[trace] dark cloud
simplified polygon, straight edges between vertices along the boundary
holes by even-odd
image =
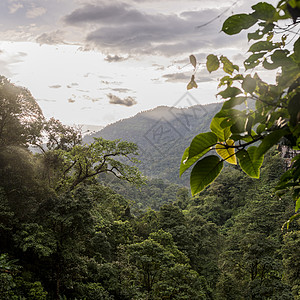
[[[112,62],[121,62],[126,60],[130,58],[128,57],[123,57],[118,55],[110,56],[112,55],[107,55],[105,59],[105,61]]]
[[[112,104],[116,104],[125,106],[129,107],[134,105],[138,103],[137,102],[133,97],[129,97],[131,96],[122,99],[119,97],[110,93],[111,94],[107,94],[107,96],[109,99],[109,103]]]
[[[72,25],[76,25],[84,23],[95,23],[110,24],[135,23],[140,22],[141,24],[144,20],[144,14],[128,5],[124,3],[115,3],[113,4],[99,4],[97,5],[87,4],[78,9],[74,11],[70,14],[65,17],[65,23]]]
[[[205,24],[220,14],[221,10],[217,9],[206,9],[182,12],[180,15],[174,14],[152,14],[141,11],[132,6],[122,3],[102,4],[95,5],[87,4],[77,9],[65,17],[66,24],[75,26],[90,25],[91,30],[86,37],[86,43],[94,45],[104,51],[132,54],[161,54],[169,56],[192,52],[201,48],[214,48],[222,43],[221,39],[225,39],[224,35],[218,34],[222,23],[218,22],[213,24],[209,24],[201,29],[197,29],[197,26]],[[118,59],[119,55],[114,56],[107,56],[108,60]],[[228,43],[228,36],[225,43]]]
[[[186,75],[185,73],[175,73],[171,74],[166,74],[162,76],[162,77],[166,79],[167,82],[188,82],[189,78],[190,80],[190,75]]]
[[[57,85],[59,84],[55,85],[49,86],[49,88],[56,89],[62,88],[61,87],[61,85]]]

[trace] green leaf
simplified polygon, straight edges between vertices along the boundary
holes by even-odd
[[[182,157],[180,167],[180,174],[179,172],[180,178],[182,174],[189,168],[200,158],[201,158],[202,154],[198,155],[195,156],[189,159],[188,160],[189,152],[189,146],[185,151]]]
[[[255,5],[252,6],[252,9],[256,11],[252,14],[255,18],[267,21],[272,21],[275,14],[276,14],[276,11],[275,7],[268,3],[264,2],[260,2]]]
[[[244,61],[244,65],[246,69],[247,70],[253,68],[258,65],[260,61],[258,60],[263,57],[267,52],[262,52],[260,53],[256,53],[251,55]]]
[[[251,39],[255,40],[258,40],[262,38],[263,36],[263,35],[262,31],[258,29],[258,30],[253,33],[248,33],[248,41],[253,40]]]
[[[223,64],[223,68],[224,72],[228,73],[228,74],[232,75],[233,71],[235,70],[235,66],[232,63],[227,57],[223,56],[221,56],[220,59]]]
[[[219,68],[220,65],[218,57],[212,54],[211,54],[207,56],[206,66],[208,71],[208,72],[212,73],[210,72],[215,71]]]
[[[233,98],[232,98],[224,102],[222,109],[223,110],[231,108],[235,106],[240,105],[246,101],[247,101],[247,97],[235,97]]]
[[[278,45],[273,43],[269,41],[260,41],[251,45],[248,51],[254,53],[264,51],[270,51],[278,47]]]
[[[231,16],[228,19],[227,18],[223,24],[222,31],[229,35],[238,34],[241,30],[250,28],[252,26],[257,22],[257,18],[256,18],[250,14],[238,14]]]
[[[189,148],[189,152],[188,159],[190,159],[194,157],[194,156],[203,155],[210,150],[210,148],[216,144],[218,139],[216,134],[212,132],[207,132],[205,133],[201,133],[196,136],[192,141]]]
[[[195,79],[194,75],[192,75],[191,80],[187,86],[187,90],[189,90],[193,88],[197,88],[198,86],[196,82],[195,83]]]
[[[231,135],[230,127],[226,127],[224,129],[221,125],[221,124],[224,120],[228,119],[228,117],[226,118],[223,117],[223,118],[214,117],[210,125],[210,127],[211,131],[217,135],[219,141],[222,142],[227,140]]]
[[[231,98],[236,96],[242,93],[243,92],[239,89],[235,87],[228,87],[223,91],[222,91],[217,94],[221,96],[221,97],[225,99],[227,98]]]
[[[293,60],[298,63],[300,62],[300,38],[298,38],[296,42],[294,44],[294,52],[292,56]]]
[[[242,84],[242,89],[243,87],[244,91],[250,94],[251,94],[255,91],[256,87],[256,81],[255,79],[250,76],[252,75],[247,75],[244,80]]]
[[[253,178],[259,178],[260,174],[260,168],[263,162],[263,156],[261,156],[257,158],[256,156],[257,147],[253,146],[251,147],[250,147],[246,150],[242,150],[237,152],[236,155],[239,160],[240,165],[243,171],[248,175]]]
[[[225,144],[217,144],[216,147],[216,151],[218,155],[229,163],[232,164],[236,165],[237,163],[235,153],[235,149],[233,148],[228,147],[228,146],[232,146],[234,145],[234,141],[232,139],[228,139]]]
[[[299,210],[300,206],[300,198],[298,198],[296,202],[295,209],[295,213]]]
[[[193,66],[195,68],[196,68],[197,62],[196,57],[193,55],[191,55],[189,56],[190,62]]]
[[[279,139],[285,135],[287,135],[289,132],[285,129],[280,129],[275,131],[274,131],[269,134],[266,136],[264,138],[261,143],[258,147],[256,153],[256,158],[258,158],[258,159],[262,156],[273,146],[278,143]]]
[[[194,167],[191,173],[190,182],[191,189],[192,195],[196,195],[195,194],[200,192],[207,186],[212,182],[214,181],[221,171],[223,167],[223,161],[220,160],[217,156],[213,155],[204,158],[197,162],[197,163]]]
[[[262,123],[263,124],[258,125],[256,129],[257,134],[261,134],[262,132],[266,130],[266,125]]]

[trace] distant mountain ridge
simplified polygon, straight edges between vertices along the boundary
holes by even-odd
[[[179,168],[182,155],[186,147],[188,147],[193,137],[198,134],[209,130],[209,126],[212,118],[220,108],[223,103],[213,103],[206,105],[196,105],[186,108],[178,108],[174,107],[160,106],[151,110],[141,112],[134,116],[109,125],[95,133],[84,137],[84,143],[91,143],[95,137],[102,137],[109,140],[120,139],[130,141],[136,143],[140,150],[140,160],[139,169],[147,176],[153,178],[159,178],[183,185],[188,185],[189,177],[186,173],[179,179]]]

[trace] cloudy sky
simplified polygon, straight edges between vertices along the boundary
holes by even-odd
[[[87,0],[0,0],[0,74],[7,77],[14,83],[28,88],[41,106],[46,117],[54,116],[67,124],[84,124],[105,125],[133,115],[140,111],[150,109],[160,105],[176,105],[181,107],[194,104],[182,97],[186,92],[186,87],[194,68],[188,64],[190,54],[195,54],[199,63],[205,63],[206,56],[211,53],[224,54],[239,64],[246,54],[248,46],[245,34],[230,37],[220,32],[223,21],[232,14],[251,11],[251,6],[258,1],[251,0],[226,0],[222,1],[194,0],[181,1],[171,0],[129,0],[125,1]],[[223,74],[219,73],[208,74],[203,65],[199,64],[196,79],[199,86],[197,90],[192,90],[191,94],[198,103],[203,104],[216,101],[217,79]],[[278,1],[269,0],[274,6]]]

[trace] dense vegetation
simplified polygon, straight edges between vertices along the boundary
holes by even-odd
[[[183,172],[200,158],[192,177],[192,192],[197,194],[192,197],[185,187],[177,185],[170,175],[167,182],[155,177],[163,171],[161,152],[174,152],[183,147],[193,134],[192,123],[183,123],[176,113],[171,113],[172,119],[158,118],[152,128],[145,119],[139,124],[145,132],[136,134],[137,127],[128,120],[125,135],[146,138],[152,150],[148,150],[146,144],[140,145],[143,153],[159,152],[150,158],[139,157],[152,178],[147,181],[137,168],[138,147],[131,141],[104,139],[102,135],[83,144],[80,132],[53,119],[45,120],[41,110],[28,90],[12,85],[4,76],[0,79],[0,300],[28,299],[33,300],[60,299],[123,299],[196,299],[206,300],[241,299],[263,300],[272,299],[300,299],[300,225],[297,219],[281,231],[281,226],[295,210],[293,197],[299,197],[299,155],[290,170],[286,171],[286,164],[281,155],[273,146],[284,135],[294,148],[298,145],[299,83],[292,85],[299,74],[299,38],[291,52],[276,49],[280,45],[273,42],[271,20],[287,19],[288,11],[295,13],[292,17],[295,23],[299,15],[300,3],[292,0],[286,8],[286,1],[281,1],[276,9],[263,2],[254,7],[254,14],[232,16],[222,29],[232,34],[250,27],[259,20],[261,28],[250,38],[261,39],[267,34],[267,43],[257,45],[255,60],[249,61],[254,65],[269,52],[273,63],[264,60],[264,66],[276,69],[284,61],[288,66],[279,77],[278,86],[265,85],[257,76],[227,76],[221,83],[227,87],[220,95],[226,99],[221,112],[212,121],[211,132],[199,134],[186,151],[181,166]],[[221,62],[230,75],[238,68],[223,57],[208,56],[208,67],[212,72]],[[265,105],[256,104],[255,113],[248,108],[238,114],[232,107],[243,102],[250,96],[266,101]],[[287,191],[279,197],[273,192],[281,177],[282,188],[294,186],[294,193]],[[216,161],[225,165],[224,172],[211,174],[202,171],[212,167]],[[203,129],[206,131],[215,107],[202,113]],[[165,127],[168,133],[166,139],[152,135]],[[232,85],[234,81],[241,82],[245,97],[236,97],[242,91]],[[213,144],[218,156],[203,156]],[[172,155],[167,155],[165,164],[171,167]],[[189,87],[196,87],[195,74]],[[236,167],[236,154],[243,171]],[[150,166],[153,158],[161,159]],[[296,214],[300,204],[299,198],[296,203]],[[166,108],[158,108],[164,116]],[[285,119],[277,119],[286,111]],[[31,146],[39,149],[34,155]],[[192,56],[191,63],[196,66],[196,60]],[[279,47],[286,45],[284,38]],[[277,10],[283,10],[284,14],[277,14]],[[235,145],[238,140],[245,143]],[[261,145],[254,144],[261,139]],[[217,180],[207,187],[218,176]]]
[[[126,160],[132,162],[137,151],[133,143],[118,141],[112,142],[99,138],[89,145],[82,145],[80,132],[61,124],[57,119],[45,120],[40,109],[28,91],[13,85],[2,76],[1,80],[0,191],[1,204],[0,217],[0,299],[6,300],[11,299],[164,299],[299,299],[299,257],[298,248],[300,237],[296,221],[292,227],[293,231],[283,232],[279,229],[294,208],[288,194],[279,199],[271,191],[284,168],[280,153],[272,152],[266,159],[261,171],[261,180],[250,179],[240,170],[228,166],[223,174],[208,188],[200,194],[192,198],[186,188],[160,179],[151,179],[141,185],[145,180],[133,166],[126,164]],[[34,145],[41,150],[35,154],[28,150],[28,145]]]

